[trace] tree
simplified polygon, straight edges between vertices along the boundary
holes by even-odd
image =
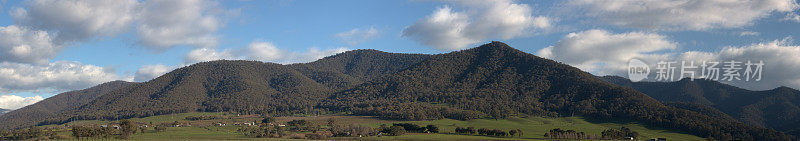
[[[388,125],[384,124],[381,124],[378,130],[383,133],[389,133],[390,129],[391,129]]]
[[[44,132],[43,133],[42,129],[37,126],[31,126],[28,130],[27,135],[31,137],[29,138],[38,138],[42,136],[43,136]]]
[[[514,137],[517,132],[517,130],[510,130],[509,129],[508,134],[513,137],[513,135]]]
[[[476,129],[473,127],[467,127],[466,131],[467,129],[468,132],[466,133],[471,134],[475,134],[476,133]]]
[[[407,132],[418,133],[424,133],[426,131],[426,127],[421,127],[418,125],[411,123],[395,123],[394,126],[400,126],[404,127],[404,128]]]
[[[484,135],[484,136],[488,134],[489,129],[485,128],[481,128],[477,130],[477,131],[479,135]]]
[[[294,130],[306,130],[307,128],[308,127],[305,125],[309,125],[310,121],[309,123],[307,120],[293,120],[287,123],[289,126],[293,126],[295,127]]]
[[[166,131],[167,127],[162,125],[163,126],[156,126],[154,127],[157,132],[162,132]]]
[[[621,126],[620,130],[614,129],[609,129],[605,130],[601,133],[603,138],[610,139],[621,139],[627,137],[639,138],[638,137],[638,133],[629,129],[630,128],[622,127]]]
[[[291,126],[304,126],[308,124],[309,122],[306,120],[293,120],[287,123],[287,124]]]
[[[388,132],[389,135],[394,136],[398,136],[402,135],[406,133],[406,130],[401,126],[391,126]]]
[[[439,129],[438,126],[434,125],[427,125],[426,128],[428,132],[433,133],[439,133]]]
[[[272,117],[265,117],[265,118],[261,120],[262,124],[266,124],[275,122],[276,120]]]
[[[334,118],[328,118],[327,120],[327,124],[329,127],[333,127],[331,126],[335,125],[336,122]]]
[[[121,138],[125,139],[129,139],[131,135],[136,133],[138,127],[135,122],[131,121],[132,120],[125,119],[120,122],[121,132]]]

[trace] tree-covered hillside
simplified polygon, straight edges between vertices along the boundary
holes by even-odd
[[[0,129],[7,128],[13,128],[29,126],[46,120],[65,116],[62,112],[79,108],[108,92],[135,84],[137,84],[132,82],[116,81],[112,81],[95,86],[90,88],[62,93],[51,97],[31,105],[3,114],[0,118]]]
[[[15,123],[0,122],[1,128],[18,128],[31,125],[53,124],[79,120],[112,120],[168,114],[200,111],[205,112],[227,112],[275,115],[349,113],[357,115],[368,115],[399,120],[443,119],[505,118],[514,115],[527,115],[551,117],[582,116],[597,120],[625,120],[665,128],[686,131],[698,136],[722,139],[767,140],[785,140],[793,138],[775,130],[750,126],[724,117],[708,115],[688,110],[667,106],[633,89],[610,84],[576,68],[517,50],[501,42],[494,42],[475,48],[438,55],[400,54],[368,50],[359,50],[346,52],[309,63],[285,65],[252,61],[230,61],[224,60],[199,63],[180,68],[147,82],[137,83],[106,92],[76,108],[65,109],[43,119],[23,119],[5,116],[1,117],[20,121]]]
[[[761,91],[752,91],[721,83],[716,81],[700,79],[691,80],[687,78],[674,82],[631,82],[630,80],[616,76],[605,76],[601,78],[607,81],[624,86],[633,88],[663,102],[676,102],[709,107],[722,112],[740,121],[754,126],[771,128],[796,135],[800,135],[800,97],[800,91],[786,87],[781,87],[769,90]],[[711,113],[709,112],[700,112],[703,113]]]

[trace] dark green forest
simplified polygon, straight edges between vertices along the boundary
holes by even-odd
[[[630,87],[646,94],[653,98],[666,103],[681,103],[679,104],[667,104],[674,107],[705,113],[709,115],[727,118],[734,118],[739,121],[753,126],[770,128],[785,132],[796,136],[800,134],[800,91],[785,87],[781,87],[769,90],[759,91],[753,91],[744,89],[721,83],[716,81],[700,79],[690,80],[689,78],[674,82],[631,82],[630,80],[616,76],[605,76],[600,79],[626,87]]]
[[[475,48],[443,54],[432,55],[388,53],[374,50],[355,50],[327,57],[314,62],[285,65],[252,61],[231,61],[227,60],[204,62],[177,69],[147,82],[101,87],[106,84],[87,89],[91,95],[60,106],[61,97],[54,97],[0,117],[0,120],[15,122],[0,122],[0,128],[19,128],[34,125],[58,124],[78,120],[111,120],[186,112],[230,112],[250,114],[263,114],[277,116],[299,114],[316,114],[345,113],[355,115],[366,115],[398,120],[423,120],[449,118],[463,120],[482,118],[504,118],[512,116],[543,116],[548,117],[583,116],[600,121],[611,119],[633,121],[664,128],[686,131],[695,135],[725,140],[790,140],[796,138],[775,130],[739,122],[732,116],[724,116],[725,110],[711,114],[700,113],[715,110],[707,106],[676,103],[663,103],[631,88],[608,83],[590,74],[565,64],[542,58],[517,50],[501,42],[493,42]],[[36,105],[43,107],[57,106],[63,108],[51,110],[49,114],[36,115]]]

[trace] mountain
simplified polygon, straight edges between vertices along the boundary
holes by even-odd
[[[685,131],[700,136],[722,139],[765,140],[787,140],[792,137],[777,131],[751,126],[732,120],[665,105],[633,89],[610,84],[576,68],[514,49],[501,42],[494,42],[475,48],[443,54],[432,55],[388,53],[372,50],[359,50],[346,52],[308,63],[285,65],[252,61],[232,61],[224,60],[199,63],[180,68],[147,82],[138,83],[106,92],[77,108],[65,109],[44,120],[15,119],[22,121],[15,124],[0,121],[0,128],[17,128],[29,125],[40,125],[92,119],[109,120],[198,111],[213,112],[229,111],[234,112],[279,115],[345,113],[376,116],[389,119],[408,120],[449,118],[455,119],[502,118],[510,116],[583,116],[598,120],[626,120],[665,128]]]
[[[324,113],[325,109],[313,109],[317,102],[336,90],[354,86],[376,77],[399,70],[429,57],[431,55],[386,53],[374,50],[353,50],[309,63],[286,65],[253,61],[214,61],[200,63],[177,69],[164,75],[147,82],[133,84],[129,87],[107,92],[78,108],[64,110],[60,115],[71,115],[51,117],[44,120],[27,120],[27,118],[16,118],[27,122],[20,122],[11,127],[23,127],[36,124],[41,125],[87,119],[115,119],[197,111],[206,111],[211,112],[230,111],[246,113],[270,113],[278,115],[287,115],[297,113]]]
[[[6,109],[4,109],[0,108],[0,115],[2,115],[6,113],[11,111],[12,110]]]
[[[601,78],[610,82],[635,89],[663,102],[676,102],[696,104],[711,107],[743,122],[754,126],[771,128],[796,135],[800,135],[800,106],[800,91],[786,87],[779,87],[771,90],[759,91],[752,91],[725,84],[711,80],[699,79],[691,80],[687,78],[673,82],[631,82],[630,80],[616,76],[605,76]]]
[[[607,83],[589,74],[571,66],[535,56],[512,48],[503,43],[494,42],[476,48],[445,54],[437,55],[401,71],[366,83],[355,88],[335,93],[322,104],[325,108],[341,111],[350,111],[362,115],[376,115],[387,118],[418,120],[422,119],[453,118],[457,119],[463,116],[460,111],[448,112],[446,108],[436,108],[442,105],[452,108],[483,113],[491,117],[500,118],[515,114],[551,116],[563,116],[580,115],[598,119],[624,119],[642,122],[663,127],[669,127],[691,132],[700,136],[710,136],[723,139],[786,139],[782,133],[748,126],[738,122],[714,117],[691,111],[669,107],[635,90]]]
[[[62,93],[48,98],[31,105],[9,112],[0,116],[0,121],[0,125],[8,127],[15,127],[30,126],[32,121],[42,121],[59,116],[61,112],[78,108],[84,105],[110,91],[111,91],[135,84],[134,82],[116,81],[108,82],[86,89],[71,91]]]
[[[381,76],[395,72],[417,63],[430,57],[432,55],[418,54],[410,54],[390,53],[369,49],[364,50],[354,50],[332,56],[326,57],[314,62],[288,65],[312,79],[333,89],[339,90],[352,87]]]

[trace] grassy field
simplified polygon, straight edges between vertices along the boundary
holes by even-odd
[[[409,123],[415,123],[421,125],[433,124],[438,126],[443,133],[453,133],[456,127],[470,127],[496,129],[507,130],[516,129],[520,129],[524,132],[522,138],[533,139],[543,139],[543,134],[554,128],[569,129],[590,134],[600,135],[603,130],[614,128],[618,129],[623,126],[627,127],[639,133],[641,139],[658,138],[666,138],[670,140],[705,140],[702,138],[684,133],[675,132],[658,128],[648,128],[639,124],[633,123],[592,123],[580,117],[546,118],[537,117],[519,118],[513,118],[497,120],[489,119],[482,119],[463,121],[447,119],[430,121],[412,121]]]
[[[480,119],[465,121],[447,119],[427,121],[403,121],[381,120],[376,118],[363,116],[310,116],[306,117],[278,117],[276,122],[283,123],[298,119],[304,119],[310,121],[314,124],[322,125],[327,123],[327,119],[334,118],[337,124],[359,124],[372,127],[378,127],[382,124],[403,123],[413,123],[423,126],[430,124],[439,126],[441,134],[431,134],[413,133],[401,136],[392,136],[357,138],[334,138],[332,139],[355,140],[544,140],[543,134],[552,128],[570,129],[589,134],[599,135],[603,130],[625,126],[639,133],[642,139],[657,138],[666,138],[670,140],[704,140],[703,138],[683,133],[657,128],[650,128],[636,123],[626,122],[618,122],[606,123],[592,122],[580,117],[571,117],[553,118],[531,117],[522,118],[516,117],[498,120],[490,119]],[[287,140],[289,139],[259,138],[248,138],[235,131],[241,126],[232,126],[233,123],[260,121],[260,117],[256,115],[242,115],[219,113],[185,113],[130,119],[137,122],[148,124],[172,123],[176,121],[191,124],[191,127],[169,127],[166,132],[155,132],[151,128],[144,133],[138,133],[132,136],[132,140]],[[508,130],[515,129],[521,129],[524,133],[522,137],[506,138],[501,138],[467,135],[461,135],[453,134],[456,127],[469,127]],[[188,116],[201,116],[203,115],[221,115],[231,118],[225,119],[190,121],[183,119]],[[112,123],[117,121],[78,121],[67,123],[67,125],[99,125]],[[227,123],[232,125],[224,126],[212,126],[216,123]],[[69,131],[64,130],[60,134],[69,136]],[[65,125],[47,125],[54,127]]]

